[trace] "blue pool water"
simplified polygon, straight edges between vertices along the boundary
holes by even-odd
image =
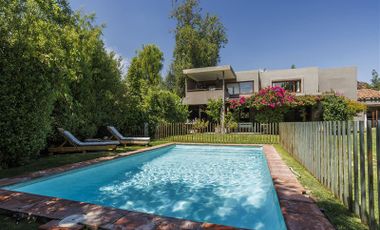
[[[243,228],[262,229],[286,229],[265,157],[261,148],[248,147],[176,145],[162,148],[131,156],[118,159],[62,174],[8,187],[7,189],[86,202],[123,209],[143,212],[198,221],[204,221]]]

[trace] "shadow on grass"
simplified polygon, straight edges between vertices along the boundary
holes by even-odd
[[[357,230],[368,229],[368,226],[362,224],[360,220],[356,215],[351,212],[325,187],[314,177],[298,162],[285,150],[278,144],[274,145],[277,151],[281,156],[285,163],[300,175],[298,179],[303,186],[306,190],[310,191],[311,195],[316,201],[316,203],[320,209],[322,209],[327,217],[336,229],[353,230]]]
[[[127,152],[165,143],[161,141],[154,141],[148,146],[137,146],[139,145],[134,146],[118,147],[116,151],[97,152],[75,153],[60,154],[52,155],[42,156],[36,159],[32,160],[27,164],[22,166],[5,169],[0,170],[0,178],[12,177],[21,175],[37,171],[61,166],[102,157],[115,155],[115,154]]]

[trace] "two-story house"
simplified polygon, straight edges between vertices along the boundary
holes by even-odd
[[[298,95],[316,95],[332,91],[345,96],[351,99],[357,100],[357,71],[356,67],[329,68],[322,68],[314,67],[291,69],[263,71],[255,70],[243,71],[235,72],[230,65],[221,66],[187,69],[182,72],[186,75],[185,88],[185,96],[182,103],[189,105],[190,115],[190,120],[199,117],[205,117],[204,111],[209,99],[216,99],[220,98],[227,100],[244,96],[249,96],[263,88],[270,86],[280,86]]]

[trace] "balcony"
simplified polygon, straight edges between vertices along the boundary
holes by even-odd
[[[215,89],[211,90],[205,89],[198,89],[194,90],[189,90],[186,92],[186,96],[183,101],[184,104],[190,105],[194,105],[207,104],[209,99],[216,99],[223,98],[223,96],[225,96],[222,89]]]

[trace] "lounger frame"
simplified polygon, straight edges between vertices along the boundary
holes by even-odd
[[[48,148],[48,152],[51,153],[59,153],[78,152],[82,152],[84,153],[88,151],[115,151],[117,147],[117,145],[105,145],[83,146],[79,146],[67,139],[65,135],[63,135],[63,129],[58,129],[59,131],[65,139],[63,143],[60,145],[56,147],[52,147]]]
[[[107,126],[107,130],[110,132],[111,136],[110,140],[116,140],[120,142],[120,144],[125,145],[123,146],[132,145],[149,145],[150,141],[150,138],[149,140],[129,139],[124,139],[117,136],[119,135],[114,134],[110,126]]]

